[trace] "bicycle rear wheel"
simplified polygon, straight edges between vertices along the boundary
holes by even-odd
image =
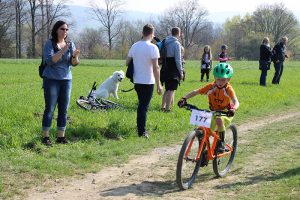
[[[183,144],[178,158],[176,174],[176,181],[180,189],[185,190],[191,187],[197,175],[201,165],[202,161],[203,158],[204,160],[204,154],[205,146],[203,147],[200,158],[197,161],[196,159],[200,146],[203,136],[203,132],[201,131],[196,130],[192,132],[186,137],[186,138]]]
[[[99,99],[98,99],[101,104],[105,105],[110,109],[122,108],[122,106],[121,105],[114,102],[106,99],[101,98]]]
[[[213,170],[217,177],[222,177],[226,175],[230,168],[233,162],[237,148],[237,130],[235,126],[234,125],[230,125],[226,131],[225,134],[226,151],[225,152],[223,155],[218,157],[217,151],[215,151],[215,158],[213,161]],[[231,152],[230,150],[231,148]]]

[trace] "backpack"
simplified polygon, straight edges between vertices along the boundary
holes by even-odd
[[[42,78],[44,78],[43,75],[43,73],[47,65],[44,61],[43,59],[43,55],[42,54],[42,59],[41,63],[38,68],[39,72],[39,76]],[[52,46],[54,50],[54,54],[59,51],[59,50],[56,43],[53,39],[50,39],[52,43]]]
[[[161,41],[163,42],[157,42],[156,45],[158,47],[160,55],[160,59],[159,57],[158,62],[160,65],[164,65],[166,61],[166,56],[167,52],[165,44],[165,40],[165,39]]]
[[[133,60],[132,58],[128,65],[126,72],[126,76],[133,84],[133,77],[134,69]]]

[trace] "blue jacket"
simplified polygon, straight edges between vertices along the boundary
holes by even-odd
[[[44,71],[43,72],[43,77],[48,79],[61,80],[71,80],[72,78],[72,72],[71,74],[72,66],[71,61],[73,52],[76,50],[75,46],[73,42],[71,42],[69,49],[65,53],[59,61],[55,63],[52,61],[52,57],[55,53],[54,54],[54,49],[52,43],[53,42],[49,39],[45,44],[43,51],[43,59],[47,66],[46,66]]]
[[[182,64],[181,47],[181,45],[176,37],[172,36],[167,36],[165,40],[166,51],[167,51],[166,57],[168,58],[172,57],[175,58],[176,66],[179,72],[183,71]]]

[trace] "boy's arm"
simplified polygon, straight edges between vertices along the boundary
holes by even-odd
[[[198,89],[196,90],[195,90],[189,93],[182,97],[184,99],[188,99],[200,94]]]
[[[236,96],[233,98],[232,99],[233,107],[232,108],[233,110],[237,110],[239,106],[239,102]]]

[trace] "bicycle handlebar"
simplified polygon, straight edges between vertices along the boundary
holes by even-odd
[[[188,110],[192,111],[193,109],[196,110],[208,112],[212,112],[216,114],[218,116],[230,116],[228,115],[229,113],[230,112],[219,110],[221,111],[213,111],[205,109],[201,109],[194,105],[190,104],[186,104],[182,107],[184,107]]]

